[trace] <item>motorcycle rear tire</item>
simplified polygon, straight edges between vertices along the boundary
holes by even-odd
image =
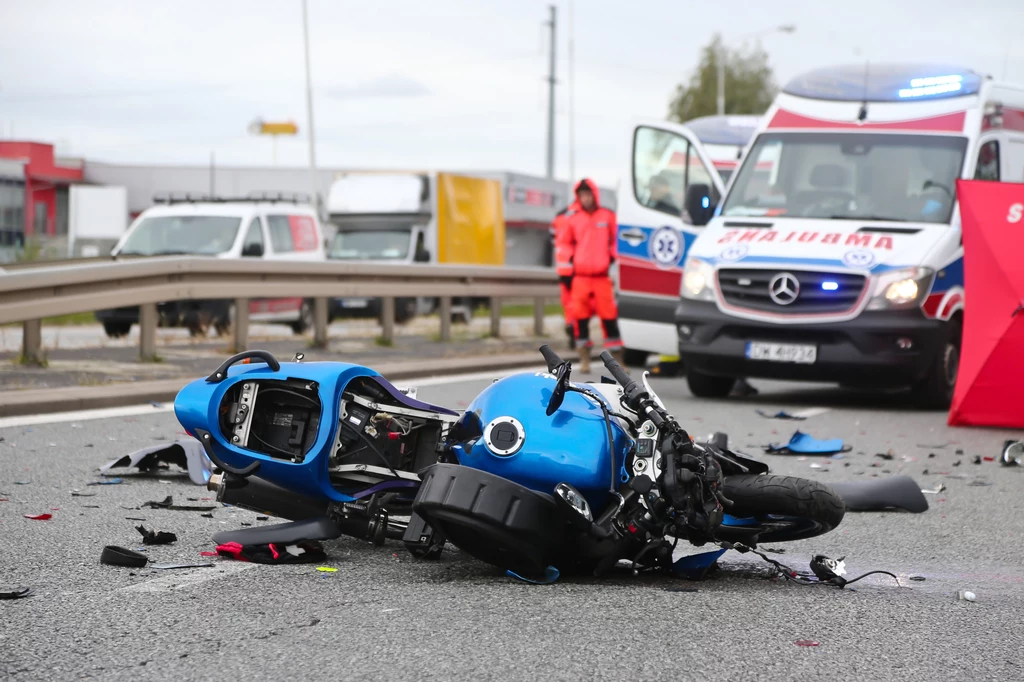
[[[793,523],[763,521],[765,530],[757,535],[756,542],[761,543],[789,541],[808,538],[826,533],[837,527],[845,516],[846,506],[840,496],[829,487],[819,482],[790,476],[741,474],[724,477],[722,492],[735,505],[725,511],[731,516],[739,518],[763,518],[769,515],[793,519]],[[731,527],[721,526],[716,536],[724,540],[744,542],[743,537],[749,537],[750,531],[741,527]]]
[[[432,527],[463,552],[489,564],[527,576],[540,576],[551,563],[564,537],[564,524],[553,498],[487,472],[452,464],[436,464],[422,474],[422,481],[412,508]]]

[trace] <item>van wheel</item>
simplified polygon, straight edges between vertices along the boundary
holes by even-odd
[[[395,314],[395,322],[398,324],[403,324],[416,316],[418,306],[416,298],[400,298],[396,299]]]
[[[313,306],[311,301],[304,300],[300,308],[299,315],[299,319],[295,322],[290,324],[294,334],[302,335],[315,325]]]
[[[924,409],[947,410],[952,402],[959,367],[962,338],[962,323],[959,318],[955,318],[946,324],[946,337],[941,351],[936,357],[928,375],[912,388],[917,403]]]
[[[687,370],[687,382],[690,392],[697,398],[723,398],[729,395],[736,381],[734,377],[725,377],[706,374],[691,369]]]
[[[107,336],[114,339],[124,337],[128,335],[132,326],[130,322],[121,322],[111,321],[103,323],[104,330]]]

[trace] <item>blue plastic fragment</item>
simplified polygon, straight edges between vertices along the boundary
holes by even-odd
[[[551,584],[557,581],[560,576],[560,572],[554,566],[549,566],[545,571],[543,578],[533,579],[524,577],[510,570],[506,572],[508,576],[529,584],[544,585]]]
[[[114,485],[123,483],[123,478],[110,478],[102,480],[88,483],[87,485]]]
[[[761,410],[755,410],[760,416],[771,419],[800,420],[805,420],[806,417],[788,413],[784,411],[780,411],[774,414],[767,413]]]
[[[849,451],[850,447],[845,447],[842,439],[819,440],[797,430],[786,445],[769,445],[766,451],[777,453],[814,454],[831,454]]]
[[[724,554],[726,550],[720,549],[714,551],[683,557],[673,563],[671,571],[674,575],[692,580],[699,580],[703,578],[707,572],[714,564],[720,556]]]

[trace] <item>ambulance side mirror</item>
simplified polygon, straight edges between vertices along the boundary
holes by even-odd
[[[710,220],[713,214],[715,207],[711,202],[712,193],[711,188],[705,184],[691,184],[687,190],[684,203],[685,210],[694,226],[702,226],[707,224]]]

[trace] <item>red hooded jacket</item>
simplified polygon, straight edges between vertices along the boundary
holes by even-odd
[[[575,186],[574,191],[577,197],[564,216],[564,221],[556,231],[556,265],[559,275],[569,275],[597,277],[607,276],[610,266],[617,257],[617,226],[615,212],[600,206],[599,190],[595,182],[585,178]],[[578,200],[578,192],[585,184],[594,195],[595,206],[592,212],[585,211]]]

